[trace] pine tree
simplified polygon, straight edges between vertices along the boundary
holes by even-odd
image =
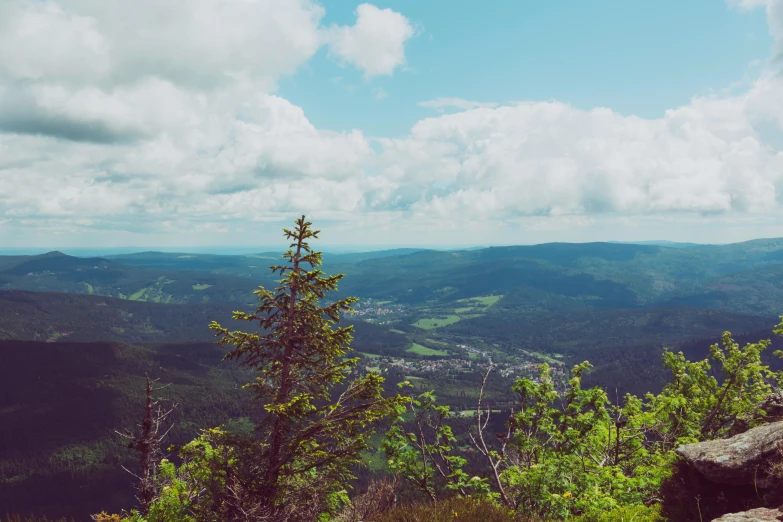
[[[283,279],[273,292],[262,287],[255,291],[260,301],[255,313],[234,312],[234,319],[254,323],[260,327],[260,333],[231,331],[214,322],[210,326],[219,338],[218,343],[232,347],[225,357],[257,372],[257,378],[247,386],[265,410],[252,438],[236,443],[238,468],[232,478],[232,490],[245,511],[260,508],[269,517],[280,516],[306,484],[318,484],[318,492],[337,493],[350,475],[349,467],[358,461],[376,422],[398,412],[401,405],[400,397],[382,398],[383,378],[371,372],[346,383],[347,374],[357,365],[358,358],[346,358],[352,336],[352,327],[338,326],[340,317],[357,299],[352,297],[325,303],[327,292],[336,290],[342,275],[326,276],[317,268],[322,262],[322,254],[311,249],[307,241],[318,238],[318,233],[303,216],[295,222],[294,230],[284,229],[285,237],[292,242],[283,257],[288,262],[270,268]],[[345,390],[333,401],[331,395],[337,386]]]

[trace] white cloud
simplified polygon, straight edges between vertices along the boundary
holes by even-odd
[[[309,0],[192,0],[187,10],[174,0],[141,0],[129,4],[88,0],[45,1],[15,0],[0,3],[0,171],[4,182],[0,187],[0,217],[11,216],[20,225],[61,223],[69,228],[91,220],[107,227],[150,231],[176,215],[178,220],[261,219],[277,211],[299,212],[302,208],[345,211],[354,208],[360,196],[346,197],[356,193],[362,166],[372,151],[361,132],[337,133],[315,129],[298,106],[272,94],[278,77],[292,72],[314,54],[332,30],[320,26],[324,8]],[[380,48],[379,61],[388,61],[388,49]],[[201,224],[202,230],[224,230]],[[382,17],[396,15],[384,9]],[[393,53],[404,52],[400,44]]]
[[[389,75],[399,66],[405,63],[404,45],[414,34],[413,26],[403,15],[388,9],[380,9],[373,5],[364,3],[358,6],[356,10],[357,21],[353,27],[334,27],[328,32],[328,37],[331,53],[342,60],[355,65],[365,72],[365,76]]]
[[[721,213],[761,213],[779,210],[783,204],[783,113],[783,81],[772,77],[759,80],[746,95],[726,98],[695,98],[689,105],[668,111],[663,118],[652,120],[623,116],[605,108],[585,112],[560,103],[525,103],[493,109],[481,108],[419,121],[408,139],[385,141],[381,164],[386,165],[385,176],[391,181],[374,200],[375,206],[410,208],[421,215],[458,216],[463,219],[509,219],[520,216],[559,216],[623,214],[658,214],[674,212]]]
[[[688,105],[670,110],[659,120],[625,116],[608,109],[580,110],[558,102],[528,102],[499,107],[444,97],[419,104],[439,110],[450,106],[463,111],[419,121],[406,139],[381,140],[384,150],[377,163],[388,183],[377,185],[369,197],[374,208],[409,209],[419,217],[434,216],[444,219],[511,221],[524,218],[529,225],[544,216],[554,221],[632,216],[702,215],[703,219],[720,214],[738,217],[779,215],[783,207],[783,79],[777,72],[774,61],[744,94],[694,98]],[[783,0],[764,2],[777,50],[783,41]]]
[[[478,108],[492,108],[497,107],[498,103],[488,102],[483,102],[471,101],[456,97],[441,97],[420,102],[417,104],[422,107],[434,109],[441,113],[448,108],[453,108],[461,110],[466,110]]]
[[[198,242],[247,231],[242,222],[276,221],[301,212],[358,226],[345,229],[346,238],[363,226],[367,237],[399,238],[440,228],[448,238],[465,241],[468,233],[487,241],[501,241],[506,226],[543,234],[587,230],[608,222],[632,224],[698,215],[757,224],[783,212],[783,81],[773,61],[745,93],[697,98],[655,120],[622,115],[605,108],[583,111],[558,102],[527,102],[504,106],[455,98],[438,98],[418,104],[443,113],[416,123],[407,138],[377,138],[378,153],[361,131],[336,133],[316,128],[301,108],[274,94],[276,81],[310,59],[321,45],[370,76],[390,73],[404,62],[404,45],[414,31],[403,15],[366,4],[358,7],[355,26],[322,28],[323,7],[308,0],[192,0],[189,11],[173,0],[143,0],[121,3],[92,0],[13,0],[0,3],[0,216],[3,237],[27,240],[35,235],[109,230],[110,237],[133,242],[132,233],[187,236]],[[764,4],[779,58],[783,37],[783,0],[770,0]],[[387,92],[377,87],[372,94],[381,100]]]
[[[181,131],[214,114],[227,114],[255,92],[272,93],[280,76],[292,73],[330,39],[341,57],[370,74],[387,74],[404,61],[404,46],[410,25],[400,13],[366,4],[359,6],[356,26],[323,28],[320,24],[325,9],[312,0],[191,0],[185,9],[179,0],[140,0],[128,3],[106,2],[102,0],[10,0],[0,3],[0,131],[50,135],[82,141],[125,142],[153,136],[162,131]]]
[[[214,87],[245,78],[260,81],[270,89],[279,75],[293,72],[297,66],[309,59],[321,45],[322,37],[319,25],[325,10],[310,0],[219,1],[213,0],[190,0],[185,8],[178,0],[137,0],[131,3],[106,2],[101,0],[79,0],[53,1],[11,0],[3,3],[0,19],[0,70],[14,79],[37,79],[99,82],[103,84],[131,83],[150,76],[193,87]]]

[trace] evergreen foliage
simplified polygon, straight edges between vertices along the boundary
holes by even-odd
[[[336,289],[342,275],[326,276],[317,268],[321,263],[321,254],[312,250],[307,242],[319,235],[302,216],[292,230],[284,229],[291,248],[282,256],[288,263],[271,267],[282,279],[274,292],[261,287],[255,292],[260,302],[255,313],[235,312],[234,319],[258,324],[259,332],[230,331],[214,321],[210,326],[219,338],[218,343],[231,347],[226,357],[257,373],[256,380],[246,385],[264,412],[250,436],[231,433],[221,428],[205,430],[199,438],[185,446],[181,454],[186,462],[177,470],[166,460],[161,465],[160,497],[150,506],[147,521],[189,520],[206,521],[259,520],[308,520],[336,511],[347,497],[344,484],[352,477],[350,467],[358,462],[377,423],[398,412],[402,404],[400,397],[382,398],[382,377],[371,372],[345,382],[359,358],[347,358],[352,327],[338,327],[340,315],[348,310],[356,298],[345,298],[329,304],[322,304],[326,294]],[[342,391],[333,401],[332,393],[338,386]],[[141,514],[134,514],[132,520],[142,520]]]

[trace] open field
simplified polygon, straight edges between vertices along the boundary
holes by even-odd
[[[437,328],[451,325],[457,323],[461,318],[456,315],[448,315],[442,318],[427,318],[421,319],[412,324],[412,325],[425,330],[429,330]]]
[[[499,301],[503,296],[501,295],[488,295],[486,296],[480,296],[458,300],[457,302],[461,303],[472,304],[475,306],[479,306],[487,308],[493,305]]]
[[[406,350],[407,352],[425,356],[444,356],[449,355],[449,352],[441,350],[436,350],[427,347],[414,342],[410,348]]]
[[[475,417],[476,413],[476,411],[471,409],[471,410],[454,411],[452,414],[459,417]],[[499,413],[502,411],[500,410],[492,410],[492,413]]]
[[[559,365],[565,364],[563,362],[563,361],[548,355],[538,352],[532,352],[532,354],[550,364]],[[562,355],[559,356],[562,357]]]

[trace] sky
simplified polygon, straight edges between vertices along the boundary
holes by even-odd
[[[315,223],[325,244],[381,247],[525,244],[551,242],[666,240],[717,243],[783,236],[783,0],[536,1],[396,0],[372,3],[302,0],[0,0],[0,243],[4,248],[241,247],[281,243],[281,228],[303,213]]]

